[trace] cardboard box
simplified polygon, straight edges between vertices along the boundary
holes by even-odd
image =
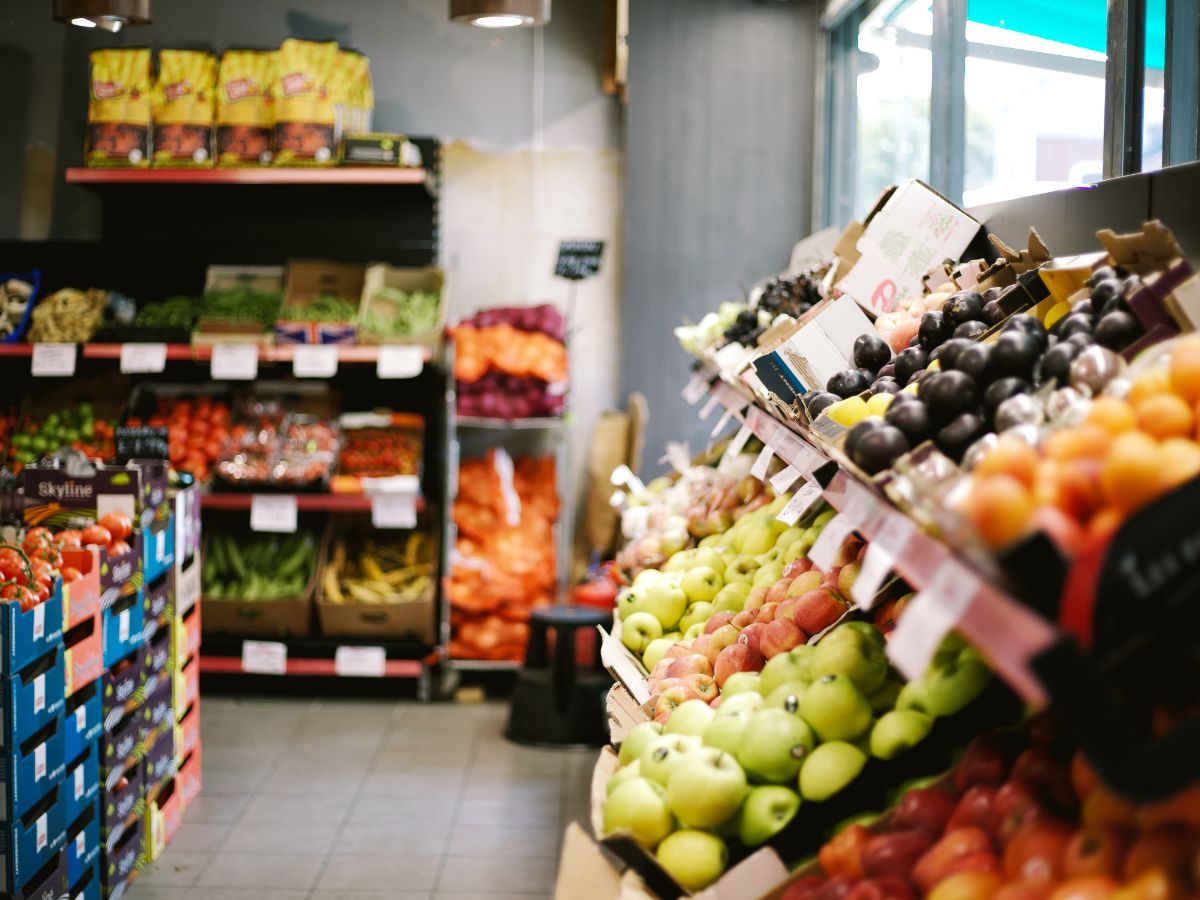
[[[875,333],[871,321],[849,296],[823,301],[799,322],[794,332],[773,349],[753,361],[755,372],[767,389],[785,404],[789,404],[810,391],[822,391],[831,376],[853,366],[853,346],[856,339],[864,333]]]
[[[179,766],[179,773],[176,780],[184,811],[199,795],[202,789],[202,745],[197,743],[196,747],[183,759]]]
[[[174,584],[174,612],[176,616],[186,614],[197,602],[201,595],[201,555],[198,548],[193,555],[182,563],[177,559],[173,578]]]
[[[175,549],[174,521],[171,516],[165,520],[157,519],[152,522],[149,528],[144,527],[142,532],[144,580],[146,584],[157,581],[168,573],[173,565]]]
[[[2,646],[3,658],[0,662],[0,673],[8,675],[19,670],[32,660],[43,655],[62,641],[64,625],[64,605],[61,579],[57,579],[53,595],[45,601],[23,612],[17,602],[0,603],[0,646]]]
[[[173,583],[173,569],[168,569],[157,581],[145,588],[143,605],[144,613],[143,643],[151,641],[159,632],[161,624],[167,617],[172,607]]]
[[[143,685],[147,654],[145,648],[139,648],[132,654],[124,658],[105,672],[102,681],[102,693],[103,713],[105,730],[111,733],[121,720],[141,704],[144,697]]]
[[[110,898],[118,895],[118,891],[129,884],[136,877],[142,863],[143,839],[142,810],[138,809],[138,815],[129,822],[118,832],[114,832],[115,839],[106,840],[102,860],[102,869],[101,878],[103,889],[103,896]]]
[[[171,677],[164,677],[149,694],[140,711],[141,718],[140,731],[141,740],[148,749],[151,745],[164,730],[174,731],[175,717],[175,709],[173,705],[173,683]]]
[[[0,823],[0,895],[21,894],[28,897],[43,896],[39,890],[30,890],[33,885],[65,883],[65,857],[60,853],[65,843],[65,818],[60,786],[55,786],[40,802],[15,821]],[[58,894],[54,893],[54,900],[58,900]]]
[[[101,549],[67,549],[62,552],[64,565],[74,567],[81,573],[81,577],[63,586],[63,629],[68,629],[90,618],[99,612],[101,592],[100,576],[101,568]]]
[[[198,603],[181,616],[176,616],[174,622],[173,668],[178,670],[199,652],[202,634],[201,609]]]
[[[339,145],[338,158],[338,165],[398,167],[419,167],[423,164],[421,150],[403,134],[393,133],[361,132],[344,135]]]
[[[381,263],[367,267],[362,288],[359,312],[359,343],[364,344],[414,344],[428,347],[436,353],[441,347],[446,311],[444,292],[444,271],[436,267],[414,268],[403,268]],[[369,316],[380,315],[388,318],[396,314],[396,304],[378,292],[385,287],[396,288],[407,293],[426,291],[437,294],[441,300],[436,326],[425,333],[404,338],[390,338],[363,330],[362,324]]]
[[[71,886],[68,892],[69,900],[102,900],[103,890],[100,878],[100,859],[98,857],[84,872],[79,881],[69,882]]]
[[[146,754],[142,761],[144,791],[148,800],[157,797],[165,781],[176,774],[173,727],[168,726],[158,732],[152,744],[147,747]]]
[[[144,647],[146,654],[145,665],[143,673],[143,684],[145,688],[145,692],[148,696],[156,689],[155,685],[167,680],[173,656],[173,638],[171,628],[160,628],[158,632]]]
[[[83,813],[68,826],[66,834],[67,883],[74,884],[81,882],[90,871],[96,868],[99,861],[101,848],[100,826],[97,802],[93,801]],[[76,895],[73,891],[70,896],[71,900],[75,900]]]
[[[302,593],[294,597],[271,600],[203,599],[205,627],[207,633],[249,637],[276,638],[290,636],[306,636],[312,633],[313,608],[317,577],[323,566],[323,556],[320,556],[311,579]]]
[[[62,647],[55,646],[43,656],[28,663],[14,675],[0,680],[4,693],[4,729],[0,739],[0,747],[9,747],[22,742],[44,728],[61,714],[65,706],[65,680]]]
[[[91,682],[66,699],[64,715],[64,747],[65,759],[70,760],[77,758],[88,746],[98,740],[103,731],[102,686],[97,682]]]
[[[193,704],[199,697],[199,661],[196,657],[185,664],[181,670],[174,675],[174,687],[173,704],[175,709],[185,709]]]
[[[144,813],[142,771],[140,766],[134,765],[112,787],[102,787],[101,798],[101,836],[106,850],[111,855],[114,848],[123,843],[122,839],[132,828],[140,829],[141,818]]]
[[[102,611],[103,657],[105,667],[112,670],[120,660],[127,658],[141,647],[145,625],[144,616],[144,603],[140,589],[136,594],[122,596]]]
[[[100,770],[105,789],[111,791],[123,777],[135,768],[144,748],[141,742],[140,715],[138,709],[130,712],[111,729],[107,729],[100,739],[101,754],[100,761]]]
[[[200,743],[200,702],[196,701],[181,716],[177,716],[178,721],[175,726],[175,736],[174,741],[177,765]]]
[[[72,627],[64,637],[64,651],[65,695],[69,697],[86,686],[96,681],[104,671],[102,615],[97,611],[91,618]]]
[[[71,762],[63,779],[66,821],[73,822],[95,808],[100,789],[99,752],[99,744],[93,743],[80,757]]]
[[[5,748],[0,754],[0,819],[14,821],[40,802],[52,787],[60,782],[65,771],[64,740],[61,716],[56,718],[23,741]]]
[[[284,270],[283,266],[259,266],[209,265],[206,271],[204,293],[235,288],[243,288],[266,294],[283,294]],[[235,342],[273,343],[273,335],[264,331],[259,322],[230,321],[201,316],[192,335],[192,345],[210,345],[214,343]]]
[[[177,581],[180,567],[189,560],[199,551],[201,540],[200,485],[196,483],[184,489],[178,489],[169,492],[169,497],[174,507],[175,538],[176,542],[175,553],[175,561]]]
[[[361,298],[364,280],[364,267],[358,264],[317,260],[290,260],[287,267],[283,306],[306,309],[318,295],[334,296],[353,304]],[[354,321],[314,322],[281,318],[275,325],[275,336],[278,344],[355,344],[357,329]]]
[[[145,860],[151,864],[159,858],[180,827],[183,816],[183,805],[177,779],[170,779],[164,783],[155,796],[147,800],[143,837]]]

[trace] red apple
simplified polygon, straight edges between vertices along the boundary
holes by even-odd
[[[823,573],[821,583],[821,587],[836,591],[842,566],[836,566]]]
[[[775,614],[775,618],[794,618],[799,605],[799,597],[794,596],[787,598],[779,604]]]
[[[713,666],[703,654],[693,652],[674,661],[668,671],[668,677],[677,677],[684,678],[692,674],[699,673],[711,675]]]
[[[764,605],[781,602],[788,594],[788,589],[791,583],[791,579],[782,578],[769,587],[767,592]]]
[[[790,581],[796,577],[805,573],[812,569],[813,565],[811,560],[806,557],[794,560],[785,566],[781,577]]]
[[[956,808],[956,798],[948,792],[932,788],[913,788],[906,792],[892,814],[892,825],[898,829],[924,831],[935,836],[940,836]]]
[[[718,694],[709,704],[710,708],[715,710],[719,708],[721,704],[722,700],[722,695]]]
[[[678,659],[691,653],[690,643],[680,642],[670,647],[664,655],[663,659],[672,660]]]
[[[720,687],[734,672],[749,671],[761,671],[765,663],[765,659],[762,655],[745,644],[736,643],[721,652],[714,667],[716,681]]]
[[[680,704],[693,699],[702,699],[698,693],[683,682],[660,693],[655,705],[655,717],[664,713],[671,714]]]
[[[723,611],[712,615],[706,624],[703,634],[710,635],[719,628],[729,623],[734,618],[734,613],[729,611]]]
[[[739,635],[737,643],[747,645],[755,651],[761,654],[761,635],[767,625],[757,622],[745,628]]]
[[[780,603],[776,602],[768,602],[758,610],[756,622],[762,624],[767,624],[771,622],[775,619]]]
[[[1071,781],[1069,769],[1061,763],[1045,747],[1030,747],[1021,753],[1014,762],[1010,777],[1033,787],[1039,796],[1051,806],[1065,810],[1075,809],[1078,804]]]
[[[684,678],[684,684],[696,693],[699,698],[710,704],[719,696],[719,690],[715,680],[711,675],[700,673],[695,673]]]
[[[845,538],[840,548],[837,556],[835,560],[835,566],[839,567],[857,559],[859,553],[862,549],[864,545],[863,539],[855,534],[851,534]]]
[[[749,625],[755,622],[757,618],[756,610],[746,609],[736,614],[731,620],[730,624],[740,631]]]
[[[789,586],[788,597],[799,597],[808,592],[816,589],[821,586],[823,574],[820,570],[811,569],[795,577]]]
[[[842,567],[839,573],[836,588],[841,595],[847,597],[851,596],[851,589],[858,576],[861,566],[860,562],[854,561]]]
[[[767,624],[761,634],[759,641],[760,652],[769,659],[781,653],[786,652],[807,641],[807,635],[792,618],[778,618]]]
[[[740,630],[731,624],[727,624],[716,631],[710,636],[713,646],[717,648],[717,653],[729,646],[736,643]],[[712,661],[715,666],[715,657]]]
[[[766,601],[766,595],[769,590],[769,586],[765,585],[760,585],[751,589],[743,605],[743,611],[754,611],[761,607]]]
[[[682,678],[677,677],[675,678],[664,678],[659,682],[658,689],[655,693],[661,693],[674,687],[682,684]]]
[[[794,619],[802,630],[811,635],[816,634],[833,624],[847,609],[847,603],[828,589],[822,588],[810,592],[800,597]]]
[[[1009,780],[997,790],[993,803],[993,816],[990,830],[992,835],[1001,847],[1005,846],[1021,828],[1048,815],[1031,787],[1017,780]]]
[[[721,648],[717,647],[709,634],[703,634],[694,640],[692,647],[693,654],[703,655],[710,665],[715,661],[715,657]]]
[[[1006,777],[1008,767],[1002,741],[999,736],[992,734],[984,734],[976,737],[969,742],[954,772],[955,785],[960,792],[974,785],[985,785],[997,787],[1003,783]]]
[[[996,790],[989,784],[976,784],[969,787],[961,796],[952,815],[946,824],[946,830],[967,827],[989,828],[993,817],[993,809]]]

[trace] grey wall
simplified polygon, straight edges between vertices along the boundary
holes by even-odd
[[[155,23],[116,36],[54,23],[50,15],[51,0],[0,0],[0,53],[6,61],[6,75],[0,82],[0,109],[4,109],[5,129],[0,138],[0,238],[40,237],[42,196],[51,191],[53,208],[50,237],[97,237],[95,206],[86,191],[62,186],[62,169],[79,163],[87,96],[87,53],[95,47],[126,45],[177,46],[277,46],[284,37],[335,38],[370,55],[376,91],[376,128],[511,146],[529,143],[533,138],[535,31],[525,29],[499,33],[450,23],[445,0],[155,0]],[[558,0],[551,24],[543,30],[545,83],[544,132],[548,146],[615,149],[619,144],[619,109],[600,93],[603,11],[602,0]],[[25,201],[25,231],[21,233],[22,197]]]
[[[810,197],[810,156],[815,85],[816,3],[739,0],[635,0],[631,3],[629,101],[626,120],[625,285],[622,314],[623,350],[622,389],[643,391],[649,397],[650,419],[646,456],[651,468],[668,440],[688,438],[693,451],[702,448],[715,417],[703,428],[680,397],[690,359],[676,346],[671,330],[686,316],[695,321],[722,300],[739,298],[738,281],[747,285],[786,266],[791,245],[808,232]]]

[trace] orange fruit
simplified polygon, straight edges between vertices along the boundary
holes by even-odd
[[[1087,525],[1088,538],[1094,540],[1106,538],[1119,528],[1124,518],[1124,514],[1119,510],[1112,507],[1108,507],[1101,510],[1091,517]]]
[[[1112,437],[1108,431],[1098,425],[1086,423],[1075,427],[1062,429],[1051,434],[1047,439],[1043,449],[1047,457],[1064,462],[1081,459],[1102,459],[1112,443]]]
[[[1033,487],[1038,460],[1037,452],[1024,441],[1015,437],[1001,435],[997,443],[977,465],[973,471],[977,477],[986,477],[990,475],[1003,474],[1010,475],[1028,488]]]
[[[1104,499],[1101,483],[1101,462],[1091,459],[1084,459],[1060,466],[1056,476],[1056,487],[1054,504],[1080,522],[1086,522],[1091,515],[1103,505]]]
[[[1035,509],[1034,501],[1024,484],[1009,475],[1000,474],[987,477],[974,483],[967,505],[967,514],[979,533],[988,544],[995,547],[1005,546],[1018,538],[1027,531]]]
[[[1144,398],[1134,403],[1139,429],[1161,440],[1170,437],[1192,437],[1195,425],[1195,416],[1191,408],[1185,401],[1175,394],[1167,393]]]
[[[1170,384],[1173,391],[1192,404],[1200,400],[1200,342],[1186,341],[1176,347],[1171,354],[1168,370]]]
[[[1126,513],[1136,510],[1159,495],[1165,487],[1161,472],[1160,447],[1154,439],[1144,433],[1135,431],[1122,434],[1117,436],[1103,462],[1101,470],[1101,485],[1108,504]]]
[[[1160,449],[1162,468],[1162,477],[1167,485],[1175,487],[1195,477],[1200,474],[1200,445],[1188,438],[1172,437],[1162,442]]]
[[[1167,367],[1157,367],[1140,375],[1134,381],[1127,399],[1135,406],[1146,398],[1171,391],[1171,382]]]
[[[1115,397],[1102,396],[1094,399],[1086,419],[1087,422],[1099,426],[1114,435],[1135,428],[1137,424],[1137,416],[1132,406],[1123,400]]]

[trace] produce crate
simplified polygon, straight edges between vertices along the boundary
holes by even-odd
[[[137,817],[120,832],[113,832],[117,836],[115,840],[106,842],[101,879],[104,896],[111,897],[117,894],[118,888],[124,887],[136,877],[143,860],[143,834],[142,811],[139,808]]]
[[[77,884],[94,868],[99,859],[100,849],[100,829],[97,803],[93,800],[88,809],[67,827],[66,839],[67,873],[68,884]],[[74,900],[78,895],[73,890],[69,896]]]
[[[343,299],[350,303],[360,299],[363,291],[364,271],[362,265],[318,260],[296,260],[288,262],[283,302],[284,306],[302,309],[308,308],[318,295],[331,295]],[[355,344],[357,329],[354,321],[316,321],[280,318],[275,325],[275,337],[278,344]]]
[[[180,792],[183,807],[186,811],[189,804],[193,802],[202,790],[202,745],[198,743],[191,752],[184,757],[179,765],[179,773],[176,780],[177,786]]]
[[[81,577],[63,586],[63,629],[69,629],[92,617],[100,610],[100,588],[101,550],[96,549],[65,549],[62,554],[65,566],[71,566],[79,570]]]
[[[81,757],[72,761],[63,781],[65,788],[65,814],[68,822],[73,822],[86,814],[89,809],[94,810],[100,787],[98,744],[93,742]]]
[[[376,264],[366,268],[359,309],[359,343],[372,345],[385,344],[407,344],[428,347],[436,354],[441,349],[446,311],[444,292],[444,271],[436,267],[410,268],[395,267],[387,264]],[[395,338],[379,335],[366,331],[362,324],[369,314],[395,315],[397,304],[377,292],[384,287],[396,288],[409,293],[420,290],[436,293],[440,300],[436,325],[425,333]]]
[[[0,681],[4,694],[3,704],[5,737],[1,743],[6,746],[22,742],[44,728],[64,710],[65,705],[63,653],[61,646],[55,646],[45,655],[28,663],[19,671]]]
[[[200,702],[194,702],[189,709],[181,715],[177,715],[178,720],[175,726],[174,746],[177,765],[181,764],[183,759],[200,743]]]
[[[204,630],[208,633],[247,637],[308,636],[312,631],[313,607],[317,583],[324,564],[325,542],[319,539],[316,563],[311,577],[303,590],[295,596],[268,600],[245,600],[233,598],[202,596],[204,612]],[[203,553],[207,557],[210,551],[207,541]]]
[[[34,807],[15,821],[0,823],[0,896],[39,897],[46,896],[37,887],[43,885],[54,885],[57,889],[50,897],[57,899],[61,891],[60,884],[65,884],[65,856],[60,852],[65,844],[66,824],[60,786],[56,786]]]
[[[3,649],[3,658],[0,662],[0,673],[15,673],[36,657],[44,654],[62,641],[64,608],[61,579],[57,580],[54,594],[44,602],[24,611],[14,602],[0,604],[0,645]]]
[[[210,265],[206,271],[204,293],[241,287],[262,293],[282,293],[283,288],[284,270],[282,266],[246,266]],[[200,317],[192,336],[193,345],[207,345],[230,342],[274,343],[274,336],[257,322],[228,321],[209,317]]]
[[[69,697],[97,680],[104,671],[102,616],[97,611],[91,618],[74,626],[64,636],[65,695]]]
[[[12,821],[26,813],[45,797],[49,789],[62,779],[65,769],[63,725],[61,717],[55,717],[51,722],[22,742],[5,748],[0,755],[0,819]]]
[[[65,758],[72,761],[83,753],[87,746],[98,739],[103,730],[101,686],[98,682],[93,682],[78,691],[66,700],[64,719],[64,736]]]
[[[152,864],[161,856],[167,845],[177,832],[182,822],[183,810],[182,798],[177,778],[166,781],[153,798],[148,799],[143,832],[145,860]]]

